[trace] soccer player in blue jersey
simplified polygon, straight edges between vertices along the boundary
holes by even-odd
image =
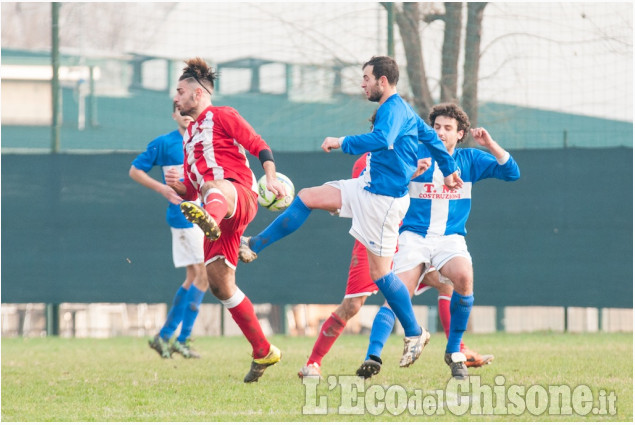
[[[405,331],[404,350],[399,366],[406,367],[416,361],[429,338],[429,333],[418,325],[406,287],[391,270],[392,259],[397,245],[398,227],[408,208],[408,183],[415,172],[418,161],[417,154],[418,146],[417,113],[398,95],[396,86],[399,76],[398,66],[392,57],[372,57],[362,68],[363,76],[361,87],[370,101],[379,103],[372,132],[360,135],[341,137],[325,137],[321,147],[326,152],[340,148],[346,153],[356,156],[370,151],[364,175],[360,178],[328,182],[321,186],[302,189],[289,207],[260,234],[242,241],[240,259],[246,262],[253,260],[262,249],[298,229],[308,217],[314,208],[338,213],[342,217],[352,218],[351,235],[367,248],[370,275],[395,313]],[[423,140],[442,171],[445,184],[450,188],[461,188],[462,182],[458,176],[456,165],[435,133],[430,139]]]
[[[454,285],[450,303],[450,326],[444,359],[450,367],[452,376],[461,379],[467,376],[466,357],[460,348],[461,340],[466,327],[473,303],[473,274],[472,261],[465,242],[466,224],[471,206],[471,190],[473,183],[486,178],[495,178],[506,181],[514,181],[521,177],[518,166],[512,157],[496,142],[484,128],[469,129],[470,125],[469,118],[459,106],[451,103],[445,103],[433,107],[429,116],[430,123],[458,165],[464,184],[462,188],[450,189],[443,182],[443,176],[438,164],[434,163],[426,172],[411,181],[409,185],[410,206],[400,228],[399,249],[394,258],[393,270],[406,285],[411,296],[428,267],[432,266],[439,272],[440,280]],[[367,378],[379,372],[381,351],[394,325],[394,314],[390,306],[385,305],[378,312],[372,327],[366,359],[356,374]],[[479,146],[486,148],[489,152],[474,148],[456,149],[457,144],[463,141],[468,129]],[[423,157],[427,155],[423,146],[418,156]]]
[[[183,134],[192,119],[188,116],[182,116],[173,103],[173,111],[172,118],[178,123],[178,129],[158,137],[148,144],[147,149],[135,158],[129,172],[131,178],[142,185],[159,193],[169,201],[166,218],[172,232],[172,251],[175,268],[186,267],[185,281],[178,288],[164,325],[158,334],[148,342],[150,347],[158,352],[162,358],[169,358],[176,352],[186,358],[197,358],[201,356],[190,346],[189,337],[199,311],[199,307],[208,288],[208,282],[203,259],[204,254],[203,249],[204,236],[199,227],[192,224],[185,218],[179,207],[182,199],[171,187],[165,184],[164,175],[167,169],[174,168],[179,169],[182,176],[184,156],[183,147]],[[159,181],[147,174],[155,166],[161,166],[163,181]],[[181,323],[180,335],[170,344],[170,340]]]

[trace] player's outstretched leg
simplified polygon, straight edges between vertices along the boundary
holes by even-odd
[[[199,226],[204,233],[207,239],[214,241],[218,239],[221,233],[219,225],[214,219],[206,210],[193,202],[185,201],[180,204],[180,208],[187,220]]]
[[[298,195],[293,201],[290,206],[259,234],[249,238],[245,238],[245,247],[241,238],[241,247],[239,250],[239,259],[244,262],[249,262],[254,260],[259,252],[271,244],[283,238],[296,230],[306,221],[312,210],[306,206]]]

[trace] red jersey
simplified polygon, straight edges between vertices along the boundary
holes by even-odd
[[[262,150],[271,149],[268,145],[255,131],[247,121],[233,108],[226,106],[209,106],[188,127],[183,137],[185,183],[187,190],[186,199],[192,200],[196,198],[198,191],[205,181],[218,180],[224,179],[233,181],[252,190],[257,193],[257,183],[246,156],[246,151],[257,157]]]
[[[353,166],[352,173],[352,178],[356,178],[359,177],[363,170],[366,168],[367,164],[368,157],[368,153],[357,159]]]

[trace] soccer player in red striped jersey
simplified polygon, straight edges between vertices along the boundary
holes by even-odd
[[[202,58],[195,58],[187,61],[179,80],[174,101],[181,113],[195,118],[183,136],[184,158],[184,180],[180,181],[178,175],[169,172],[165,179],[186,201],[181,204],[181,209],[188,220],[201,227],[206,237],[204,248],[205,262],[211,291],[229,311],[253,348],[251,369],[244,378],[244,382],[255,382],[261,377],[267,367],[277,363],[281,357],[280,350],[268,342],[257,319],[251,301],[236,285],[235,274],[241,237],[247,226],[254,218],[258,209],[256,179],[250,167],[246,156],[247,152],[259,158],[265,172],[268,190],[280,198],[286,195],[286,190],[276,177],[276,170],[271,149],[244,118],[233,108],[226,106],[213,106],[211,101],[216,74]],[[199,195],[205,206],[193,202]]]

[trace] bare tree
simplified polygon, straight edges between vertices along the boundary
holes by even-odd
[[[402,41],[406,52],[407,68],[407,72],[414,98],[415,108],[421,113],[428,110],[434,104],[427,80],[423,59],[423,52],[421,40],[419,33],[419,23],[422,18],[420,12],[419,3],[394,3],[393,11],[397,25],[400,31]],[[388,4],[381,3],[386,9]]]
[[[468,14],[466,28],[465,53],[464,70],[462,93],[462,106],[468,115],[473,126],[476,126],[478,121],[478,75],[480,55],[481,38],[483,13],[487,3],[479,2],[470,2],[468,5]]]
[[[440,102],[459,101],[458,90],[458,61],[461,49],[461,40],[463,3],[444,3],[445,13],[434,11],[422,13],[422,3],[393,3],[393,11],[401,36],[406,55],[407,71],[413,93],[415,106],[421,116],[427,116],[428,111],[434,104],[426,75],[423,59],[423,51],[419,28],[421,22],[429,23],[441,19],[445,24],[443,47],[440,53],[442,61]],[[462,96],[461,103],[475,125],[478,117],[478,76],[483,12],[487,4],[486,2],[473,3],[469,2],[467,6],[468,15],[464,48],[465,56],[463,72]],[[387,8],[386,2],[381,4]]]
[[[442,52],[441,83],[440,102],[458,101],[458,60],[461,47],[460,43],[462,26],[462,11],[463,7],[462,3],[444,3],[446,12],[440,17],[444,22],[444,38]],[[426,23],[429,20],[425,19]]]

